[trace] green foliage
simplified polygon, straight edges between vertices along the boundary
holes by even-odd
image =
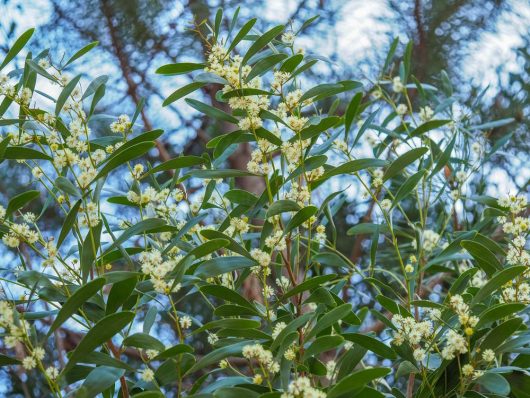
[[[162,105],[175,102],[203,88],[217,90],[212,103],[188,98],[179,103],[234,130],[210,140],[203,156],[181,156],[153,164],[143,160],[154,151],[162,130],[140,132],[132,128],[141,111],[141,104],[131,118],[122,114],[97,136],[91,129],[108,77],[100,76],[81,93],[82,76],[68,78],[62,69],[87,55],[98,43],[87,44],[61,66],[48,59],[27,60],[23,72],[0,76],[3,116],[8,111],[18,116],[1,118],[0,125],[13,129],[0,140],[0,155],[6,168],[14,161],[31,170],[33,177],[24,191],[12,196],[0,210],[2,241],[15,256],[2,269],[3,298],[0,315],[5,353],[0,356],[0,366],[38,376],[51,396],[156,397],[164,396],[239,397],[427,397],[523,396],[530,382],[527,370],[530,339],[523,314],[530,303],[527,205],[525,197],[513,195],[496,200],[485,196],[471,182],[503,142],[487,150],[484,141],[470,142],[468,131],[506,124],[506,120],[471,126],[469,120],[455,120],[446,105],[452,94],[446,76],[441,76],[443,90],[427,87],[410,74],[414,64],[412,42],[407,45],[397,75],[387,73],[400,43],[394,41],[380,78],[370,90],[358,81],[325,82],[309,88],[305,75],[318,59],[296,51],[296,32],[281,24],[259,35],[251,19],[234,35],[237,17],[229,23],[230,33],[223,32],[223,14],[220,10],[211,29],[205,63],[175,63],[157,68],[160,75],[193,74],[195,81],[174,91]],[[348,201],[369,208],[366,216],[347,231],[356,240],[351,254],[336,244]],[[35,99],[49,96],[36,88],[43,77],[59,87],[50,110]],[[245,169],[229,168],[226,160],[240,146],[252,151]],[[5,68],[26,45],[33,30],[18,38],[0,67]],[[62,218],[58,225],[46,225],[40,217],[52,210]],[[66,354],[60,340],[65,334],[79,337]],[[38,197],[45,198],[41,209],[35,204]],[[368,367],[367,353],[376,365]]]

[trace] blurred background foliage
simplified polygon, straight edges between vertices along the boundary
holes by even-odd
[[[451,84],[452,96],[463,114],[470,108],[480,110],[477,123],[513,117],[516,122],[477,133],[494,142],[511,134],[510,142],[491,159],[496,172],[478,176],[473,182],[476,191],[497,186],[513,193],[527,191],[530,171],[528,167],[530,95],[530,3],[526,0],[251,0],[244,1],[156,0],[0,0],[0,57],[25,29],[34,26],[38,29],[30,46],[35,54],[50,47],[52,59],[59,60],[94,40],[100,43],[87,62],[77,63],[68,71],[72,76],[80,73],[89,81],[101,75],[108,76],[106,100],[99,104],[98,113],[115,116],[125,113],[131,115],[140,101],[147,103],[140,117],[143,129],[163,128],[166,132],[157,149],[150,155],[153,163],[181,154],[201,154],[211,137],[228,132],[226,127],[194,111],[183,102],[176,102],[162,109],[162,102],[174,90],[190,82],[189,75],[175,76],[171,85],[168,78],[160,78],[155,72],[159,66],[174,62],[201,62],[208,45],[201,38],[208,34],[204,23],[213,18],[218,7],[223,7],[225,15],[232,15],[239,6],[240,21],[258,16],[257,28],[262,32],[279,23],[291,23],[296,27],[309,18],[319,14],[319,19],[302,32],[296,42],[308,53],[324,54],[326,58],[314,69],[308,86],[317,82],[351,79],[360,80],[369,88],[379,78],[379,72],[394,37],[399,39],[398,53],[402,53],[408,40],[413,39],[413,74],[421,83]],[[345,231],[353,225],[371,219],[371,204],[359,195],[350,195],[337,220],[338,248],[359,263],[370,250],[369,240],[362,236],[347,236]],[[11,167],[0,167],[0,199],[2,204],[29,182],[25,170],[13,163]],[[230,168],[245,168],[250,156],[250,147],[242,145],[228,160]],[[21,384],[8,387],[13,394],[36,390],[32,380],[21,380]],[[217,88],[208,86],[199,94],[201,100],[214,102]],[[352,302],[364,301],[364,286],[351,297]],[[245,190],[258,191],[251,181],[239,181]],[[108,127],[109,119],[102,118],[100,129]],[[72,334],[66,341],[75,345],[76,335]]]

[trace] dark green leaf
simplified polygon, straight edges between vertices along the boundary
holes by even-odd
[[[242,61],[242,65],[246,65],[252,56],[258,52],[283,31],[284,27],[283,25],[278,25],[257,38],[257,39],[250,47],[247,51]]]
[[[393,177],[399,173],[405,168],[428,152],[428,148],[424,147],[420,147],[411,150],[403,154],[393,161],[386,171],[383,177],[385,181]]]
[[[81,57],[99,44],[99,41],[95,41],[78,50],[78,51],[67,61],[63,67],[63,69],[65,68],[73,62]]]
[[[122,312],[114,314],[108,315],[101,319],[95,326],[90,329],[70,355],[69,360],[62,372],[64,374],[69,370],[77,363],[99,346],[105,343],[132,321],[135,315],[133,312]]]
[[[204,64],[190,63],[176,63],[174,64],[169,64],[159,67],[156,71],[157,74],[170,75],[178,75],[188,73],[195,70],[202,69],[206,66]]]
[[[59,248],[64,240],[68,235],[68,234],[76,222],[77,218],[78,211],[82,203],[80,198],[72,207],[65,218],[63,225],[60,232],[59,237],[57,241],[57,248]]]
[[[32,191],[27,191],[19,194],[11,198],[6,209],[6,213],[8,216],[19,209],[25,206],[30,202],[40,196],[40,192],[35,190],[30,190]]]
[[[256,262],[248,258],[240,256],[227,256],[223,257],[216,257],[212,259],[208,260],[203,263],[196,269],[195,274],[200,275],[206,277],[212,277],[236,270],[256,266],[257,264]]]
[[[238,124],[238,119],[227,113],[221,110],[194,99],[188,98],[184,100],[192,107],[198,111],[206,115],[215,119],[222,120],[235,124]]]
[[[35,29],[31,28],[26,31],[20,36],[18,38],[13,45],[9,50],[6,55],[3,61],[0,65],[0,70],[2,70],[11,60],[15,58],[17,54],[21,51],[33,35]]]
[[[71,94],[74,90],[79,82],[81,75],[78,75],[68,82],[68,83],[63,89],[59,95],[57,99],[55,110],[55,114],[57,117],[60,113]]]
[[[105,284],[105,278],[97,278],[82,286],[74,292],[62,306],[59,311],[47,334],[48,337],[69,318],[76,313],[78,309],[101,289]]]
[[[193,82],[176,90],[166,98],[163,102],[162,106],[166,106],[193,92],[200,88],[204,87],[207,84],[203,82]]]

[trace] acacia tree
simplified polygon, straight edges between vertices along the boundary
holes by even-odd
[[[225,29],[221,10],[208,30],[206,63],[183,62],[163,66],[157,70],[163,75],[194,74],[194,82],[176,89],[167,101],[177,101],[206,86],[219,87],[214,105],[186,97],[187,105],[232,127],[232,131],[211,139],[203,156],[180,156],[154,165],[143,160],[163,131],[132,131],[141,109],[112,121],[108,135],[94,137],[89,124],[105,91],[105,82],[96,79],[85,87],[80,76],[70,78],[66,69],[93,48],[90,44],[62,63],[47,58],[47,53],[27,57],[23,68],[0,75],[1,111],[3,127],[9,129],[0,142],[0,155],[5,164],[15,161],[32,171],[31,189],[18,193],[0,208],[2,241],[16,254],[3,271],[0,325],[3,329],[1,365],[19,372],[22,380],[39,379],[35,389],[40,396],[231,397],[236,395],[291,398],[368,396],[379,397],[527,396],[528,333],[523,315],[530,300],[528,278],[529,255],[525,248],[529,228],[525,196],[506,195],[498,199],[477,195],[469,180],[487,169],[488,161],[504,142],[491,145],[472,139],[471,131],[496,127],[499,121],[477,124],[473,117],[454,115],[446,99],[450,88],[410,83],[412,45],[407,46],[397,72],[392,67],[396,46],[392,47],[376,84],[368,93],[361,82],[350,80],[308,86],[304,75],[319,61],[296,50],[297,30],[278,25],[261,34],[253,31],[254,19],[240,26],[236,18],[229,19]],[[348,230],[349,235],[370,234],[370,256],[356,265],[337,246],[336,218],[349,184],[374,203],[372,216]],[[254,149],[244,171],[226,168],[226,159],[243,143]],[[37,84],[45,80],[61,88],[51,107],[40,107],[41,97],[50,98]],[[33,35],[31,30],[19,37],[0,66],[3,71]],[[236,177],[260,178],[264,188],[258,193],[235,187]],[[259,281],[259,299],[249,299],[240,294],[243,283],[252,276]],[[57,336],[70,332],[81,336],[74,347],[65,348]],[[57,225],[42,224],[41,217],[52,209],[62,215]],[[341,116],[334,114],[346,92],[353,95]],[[200,318],[192,311],[197,302],[210,310]],[[197,179],[204,187],[195,193],[188,187]],[[45,196],[44,206],[30,207],[38,196]],[[412,91],[421,105],[414,107],[410,98]],[[349,299],[348,291],[367,293]]]

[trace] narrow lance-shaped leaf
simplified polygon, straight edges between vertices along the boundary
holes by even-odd
[[[207,83],[199,82],[193,82],[189,84],[178,89],[168,96],[164,101],[162,105],[164,107],[195,91],[205,86],[206,84]]]
[[[35,190],[29,190],[31,191],[24,192],[15,196],[11,198],[6,209],[6,214],[9,215],[21,208],[25,206],[30,202],[40,196],[40,192]]]
[[[407,179],[404,184],[400,186],[396,194],[392,203],[392,208],[398,205],[400,201],[406,197],[416,186],[425,174],[426,170],[421,170]]]
[[[242,65],[246,65],[250,58],[264,47],[278,35],[283,31],[284,27],[283,25],[279,25],[266,32],[257,39],[251,46],[243,58]]]
[[[70,317],[90,298],[96,294],[105,284],[105,278],[97,278],[82,286],[74,292],[62,306],[58,313],[47,334],[48,337]]]
[[[65,68],[76,60],[78,59],[87,53],[99,44],[98,40],[90,43],[76,52],[65,64],[62,68]]]
[[[252,28],[258,19],[254,18],[244,24],[240,31],[239,31],[230,45],[227,50],[229,54],[237,45],[247,34]]]
[[[385,181],[393,177],[399,173],[409,165],[421,157],[428,152],[428,148],[420,147],[411,150],[403,154],[393,161],[384,174],[383,179]]]
[[[227,113],[221,110],[196,100],[187,98],[189,99],[184,100],[192,107],[198,111],[205,114],[210,117],[217,119],[223,120],[234,124],[238,124],[238,119]]]
[[[121,312],[105,316],[94,325],[87,333],[72,352],[66,365],[62,372],[63,374],[70,370],[73,366],[100,345],[104,344],[133,320],[135,315],[133,312]]]
[[[60,232],[59,237],[57,241],[57,248],[59,248],[76,222],[77,218],[78,211],[81,205],[82,201],[80,198],[72,207],[65,218],[63,225]]]
[[[58,116],[74,90],[79,82],[81,75],[78,75],[68,82],[68,84],[64,87],[59,96],[57,99],[55,110],[55,115]]]
[[[35,29],[31,28],[26,31],[17,39],[13,45],[9,50],[0,66],[1,71],[11,60],[15,58],[17,54],[21,51],[33,35]]]
[[[111,171],[129,161],[139,157],[143,155],[156,145],[154,142],[141,142],[137,144],[132,146],[125,151],[118,154],[110,159],[101,169],[97,175],[93,180],[96,180],[105,176]]]
[[[195,70],[202,69],[206,66],[204,64],[192,63],[176,63],[174,64],[170,64],[159,67],[156,71],[157,74],[168,75],[178,75],[188,73]]]

